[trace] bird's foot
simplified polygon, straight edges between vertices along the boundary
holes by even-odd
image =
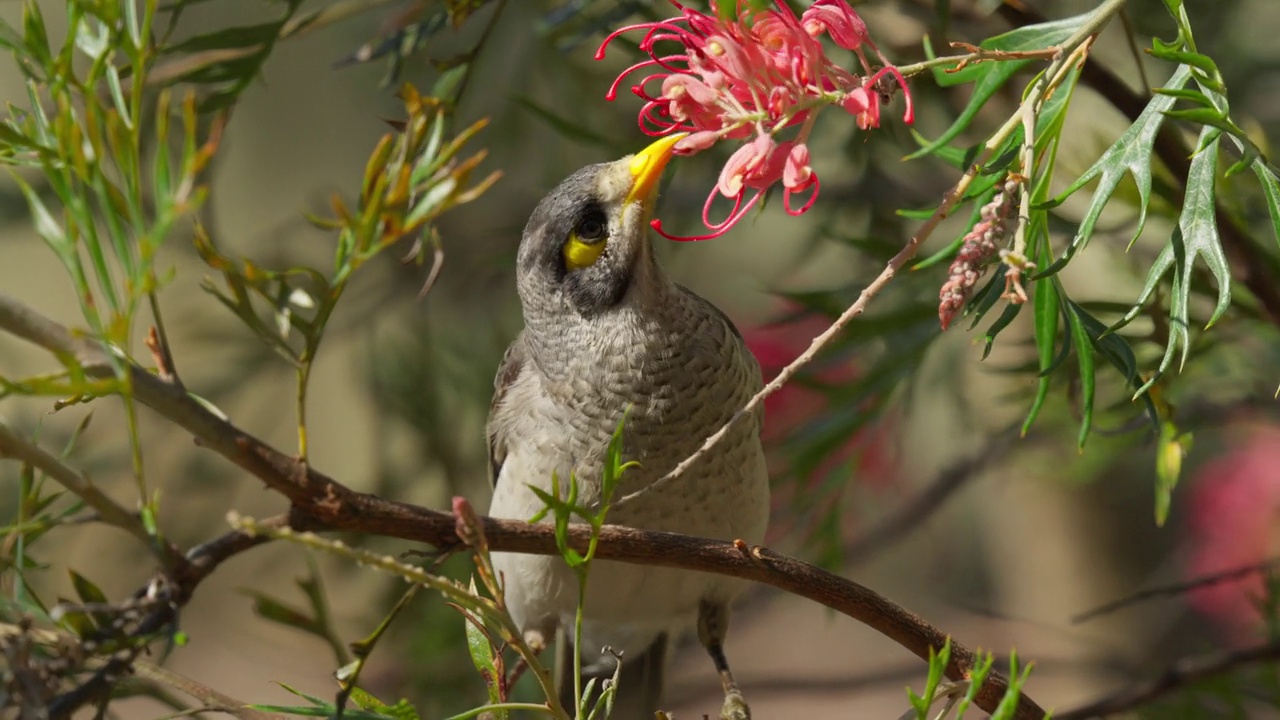
[[[740,691],[739,692],[736,688],[726,693],[724,703],[720,715],[720,720],[751,720],[751,715],[749,707]]]

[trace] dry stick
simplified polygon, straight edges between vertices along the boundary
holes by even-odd
[[[236,529],[190,550],[185,557],[166,577],[171,582],[167,586],[172,593],[168,602],[159,603],[157,608],[139,622],[132,634],[143,637],[158,633],[175,622],[179,607],[188,601],[199,583],[216,569],[222,562],[238,553],[267,542],[269,537]],[[91,678],[71,691],[54,698],[48,710],[49,720],[59,720],[70,717],[79,708],[96,698],[104,695],[114,681],[135,669],[136,656],[144,647],[137,647],[136,651],[124,657],[114,657],[95,672]],[[280,515],[262,521],[258,527],[273,529],[288,526],[288,516]],[[166,576],[162,575],[136,593],[134,597],[140,597],[163,585]]]
[[[134,676],[149,682],[177,690],[201,702],[204,707],[191,709],[196,712],[221,712],[243,720],[285,720],[289,716],[253,709],[250,704],[227,695],[215,689],[165,668],[145,661],[138,661],[133,664]]]
[[[944,506],[946,500],[957,492],[1008,451],[1020,434],[1020,425],[1005,430],[991,438],[976,452],[944,469],[932,483],[906,504],[884,517],[874,526],[845,547],[841,553],[843,563],[846,567],[858,565],[920,527],[936,512]]]
[[[130,363],[129,370],[136,399],[192,433],[201,445],[217,452],[266,483],[294,503],[289,525],[298,530],[342,530],[389,536],[446,548],[459,546],[455,518],[449,514],[356,492],[235,427],[181,390]],[[596,555],[601,559],[709,572],[757,581],[815,601],[851,617],[888,636],[919,657],[928,659],[930,648],[941,648],[948,635],[868,588],[810,564],[763,549],[721,541],[607,525],[601,530]],[[112,371],[106,355],[96,344],[73,333],[15,300],[0,294],[0,328],[63,357],[75,360],[91,376],[109,376]],[[484,533],[492,550],[553,555],[558,554],[554,527],[481,517]],[[992,673],[978,696],[978,706],[994,712],[1007,688],[1006,678]],[[974,664],[975,654],[954,641],[948,677],[961,680]],[[1045,714],[1029,697],[1022,695],[1016,717],[1020,720],[1039,720]],[[590,540],[590,527],[570,526],[570,545],[584,553]],[[240,538],[228,546],[242,545],[248,538]]]
[[[1165,695],[1197,682],[1226,674],[1240,667],[1280,659],[1280,638],[1265,643],[1242,649],[1185,658],[1168,667],[1161,676],[1147,682],[1126,687],[1112,695],[1089,704],[1054,716],[1058,720],[1079,720],[1122,713],[1137,708]]]
[[[1071,624],[1080,624],[1134,605],[1157,599],[1184,595],[1194,590],[1209,586],[1241,580],[1252,575],[1272,572],[1280,566],[1280,557],[1272,557],[1260,562],[1194,578],[1184,582],[1154,587],[1139,591],[1076,615],[1071,618]]]

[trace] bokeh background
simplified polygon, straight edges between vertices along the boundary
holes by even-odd
[[[1180,655],[1224,648],[1262,636],[1248,592],[1261,592],[1260,581],[1154,601],[1085,622],[1072,617],[1134,591],[1269,557],[1280,544],[1280,437],[1272,395],[1280,378],[1280,337],[1264,323],[1224,323],[1197,351],[1172,392],[1195,439],[1167,526],[1153,523],[1154,445],[1116,381],[1103,389],[1117,408],[1079,453],[1069,387],[1062,383],[1033,432],[1021,440],[1008,429],[1024,416],[1035,381],[1025,316],[983,361],[981,335],[963,322],[940,338],[930,308],[946,270],[937,265],[891,284],[860,331],[770,404],[768,421],[776,468],[775,547],[830,564],[925,617],[968,645],[1036,660],[1028,692],[1045,707],[1064,709],[1155,672]],[[454,35],[443,33],[402,67],[401,79],[428,90],[437,75],[430,61],[466,51],[493,25],[472,67],[457,119],[491,118],[475,144],[490,149],[483,168],[504,173],[495,188],[440,223],[446,262],[436,287],[419,300],[424,272],[388,253],[362,270],[335,316],[314,373],[309,413],[313,464],[357,489],[443,509],[454,494],[487,506],[483,429],[495,367],[520,324],[512,270],[521,227],[540,195],[577,167],[630,153],[643,145],[631,96],[606,104],[602,95],[629,55],[591,60],[600,37],[580,18],[599,17],[616,3],[518,0],[484,8]],[[407,6],[392,4],[281,45],[240,102],[210,174],[212,197],[201,217],[224,250],[272,266],[328,266],[334,238],[305,222],[335,194],[355,195],[367,155],[401,109],[383,62],[341,64]],[[657,245],[672,276],[722,307],[745,333],[767,368],[789,361],[825,326],[817,316],[777,325],[803,307],[843,308],[911,231],[895,210],[933,204],[958,176],[934,160],[901,161],[916,144],[891,110],[884,129],[865,134],[834,113],[820,120],[814,155],[825,185],[815,211],[795,219],[773,206],[714,242]],[[233,559],[202,586],[182,617],[191,641],[167,658],[171,668],[243,700],[287,704],[297,701],[280,684],[320,696],[334,692],[334,656],[323,640],[257,617],[248,588],[303,606],[298,578],[321,576],[338,635],[351,641],[366,636],[402,591],[399,581],[293,547],[269,545]],[[872,631],[805,601],[758,588],[738,604],[728,654],[758,718],[896,717],[907,708],[903,685],[923,686],[924,664]],[[162,258],[173,273],[161,296],[183,380],[249,430],[282,448],[294,448],[293,373],[200,287],[211,274],[192,250],[188,228],[175,233]],[[162,489],[161,525],[185,547],[223,532],[228,509],[263,518],[285,508],[280,497],[148,414],[143,422],[150,482]],[[461,617],[424,592],[378,649],[364,683],[383,699],[411,698],[429,719],[480,703],[484,694],[466,653]],[[1219,61],[1235,113],[1261,141],[1277,137],[1280,7],[1270,0],[1188,3],[1201,50]],[[71,325],[78,317],[71,284],[31,228],[25,204],[12,182],[0,179],[0,289]],[[1067,271],[1073,296],[1128,303],[1170,225],[1156,216],[1130,255],[1123,254],[1133,218],[1120,208],[1103,216],[1107,230]],[[153,572],[147,555],[108,529],[84,527],[42,541],[36,558],[86,573],[113,598],[127,595]],[[1058,188],[1086,168],[1128,123],[1105,101],[1082,87],[1070,111]],[[100,402],[74,461],[111,493],[127,501],[133,484],[117,406]],[[857,3],[885,54],[903,64],[921,58],[920,39],[939,28],[934,2]],[[715,712],[720,692],[710,665],[694,642],[680,649],[668,696],[678,718]],[[690,231],[724,154],[678,161],[660,213]],[[0,412],[15,427],[34,428],[54,447],[89,410],[76,406],[51,415],[48,402],[5,398]],[[272,2],[220,2],[193,5],[180,26],[188,33],[264,20],[280,11]],[[966,90],[938,90],[923,76],[914,81],[919,132],[935,136],[964,104]],[[1007,28],[988,2],[950,2],[949,37],[976,41]],[[1137,89],[1141,82],[1120,27],[1111,27],[1094,54]],[[1174,33],[1160,2],[1131,2],[1130,19],[1140,42]],[[0,375],[21,376],[48,368],[46,359],[0,337]],[[115,704],[117,718],[152,718],[169,712],[152,699]],[[1203,693],[1180,708],[1194,718],[1236,712]],[[835,392],[887,363],[897,368],[863,394]],[[1054,19],[1087,10],[1092,1],[1029,3]],[[984,110],[985,128],[1003,119],[1016,101],[1013,87]],[[17,72],[0,63],[0,98],[21,99]],[[36,573],[32,580],[48,593],[70,595],[65,576]],[[61,5],[43,1],[52,31],[60,34]],[[343,538],[392,552],[406,547],[378,539]],[[867,543],[867,535],[896,520],[897,535]],[[15,483],[16,467],[0,464],[0,488]],[[1170,70],[1146,58],[1153,85]],[[1263,718],[1263,704],[1245,697],[1243,712]],[[952,223],[925,252],[962,232]],[[10,2],[0,12],[15,25],[21,8]],[[934,491],[937,508],[915,503]]]

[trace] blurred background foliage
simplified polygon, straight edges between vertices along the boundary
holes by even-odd
[[[770,543],[844,571],[923,614],[970,645],[1001,650],[1014,645],[1038,667],[1026,690],[1044,705],[1064,708],[1151,673],[1173,658],[1255,642],[1268,631],[1250,597],[1269,597],[1259,576],[1166,597],[1077,624],[1072,617],[1122,595],[1271,557],[1280,537],[1280,449],[1273,396],[1280,379],[1280,332],[1247,296],[1210,333],[1193,332],[1191,361],[1157,387],[1182,432],[1194,435],[1166,526],[1152,522],[1157,438],[1131,402],[1122,377],[1101,377],[1094,433],[1078,451],[1079,387],[1061,373],[1038,422],[1024,439],[1017,432],[1036,389],[1036,351],[1028,312],[1015,320],[985,360],[983,330],[964,320],[940,336],[935,312],[945,264],[902,274],[802,376],[767,405],[776,501]],[[425,298],[420,297],[436,249],[417,247],[418,262],[401,262],[410,240],[370,259],[350,280],[310,374],[308,458],[359,490],[439,508],[457,494],[486,505],[483,430],[494,370],[520,323],[512,272],[520,230],[537,199],[581,165],[619,157],[643,146],[630,97],[604,103],[603,92],[630,59],[616,46],[603,63],[591,59],[602,34],[627,20],[667,14],[658,0],[203,2],[169,7],[174,58],[243,44],[250,27],[275,44],[180,76],[204,84],[202,111],[234,106],[207,170],[209,193],[197,219],[219,252],[268,268],[333,267],[333,233],[315,228],[306,216],[333,216],[329,197],[358,198],[366,159],[405,107],[395,94],[403,82],[448,100],[453,133],[488,117],[469,147],[488,149],[475,178],[501,170],[497,184],[436,222],[444,264]],[[772,206],[711,243],[657,243],[670,274],[722,307],[737,322],[768,372],[786,364],[876,275],[917,224],[897,212],[933,206],[959,175],[934,158],[902,162],[917,146],[908,129],[892,122],[873,135],[829,118],[818,124],[812,145],[824,192],[812,212],[793,219]],[[330,616],[318,630],[347,642],[366,636],[404,591],[399,582],[323,558],[309,572],[299,548],[267,547],[232,561],[204,586],[183,615],[191,644],[171,650],[170,665],[211,686],[252,701],[290,703],[274,680],[319,696],[329,694],[341,644],[263,620],[313,612],[294,578],[320,577]],[[897,715],[905,682],[917,683],[924,670],[895,646],[806,605],[760,591],[745,599],[728,648],[759,717]],[[200,289],[215,274],[201,261],[188,217],[159,249],[160,301],[182,380],[246,428],[282,448],[296,447],[295,368]],[[484,691],[466,655],[463,621],[437,598],[424,593],[399,618],[362,680],[381,698],[409,697],[425,717],[442,717],[479,703]],[[145,415],[139,431],[163,532],[185,547],[224,531],[227,509],[266,516],[282,501]],[[1216,59],[1231,95],[1233,117],[1265,151],[1280,131],[1280,9],[1268,0],[1223,0],[1188,6],[1200,50]],[[1104,311],[1126,310],[1173,225],[1178,180],[1159,168],[1148,230],[1126,255],[1137,194],[1126,179],[1092,243],[1061,275],[1073,299]],[[903,65],[923,58],[921,39],[978,41],[1010,27],[991,1],[906,0],[856,4],[886,56]],[[26,580],[50,597],[73,594],[62,568],[79,568],[112,597],[124,596],[152,573],[136,547],[89,525],[52,533],[31,548]],[[37,235],[19,185],[0,185],[0,288],[62,321],[77,324],[77,297]],[[1107,100],[1083,83],[1068,112],[1053,195],[1090,166],[1129,123]],[[1275,704],[1275,672],[1249,670],[1152,708],[1152,717],[1236,716]],[[131,497],[133,470],[117,407],[103,406],[75,445],[74,461],[117,498]],[[677,163],[660,209],[670,231],[689,233],[725,155],[706,153]],[[1140,94],[1168,78],[1170,65],[1131,54],[1122,26],[1112,23],[1092,54]],[[15,427],[38,427],[47,448],[67,443],[89,410],[75,406],[50,415],[48,400],[7,397],[2,412]],[[967,102],[967,89],[940,88],[921,75],[912,82],[919,133],[937,138]],[[1277,266],[1277,249],[1256,191],[1228,183],[1219,198],[1246,218],[1268,272]],[[716,683],[698,656],[681,660],[671,699],[690,715],[714,706]],[[1139,46],[1177,31],[1160,1],[1133,0],[1126,18]],[[0,375],[17,378],[44,370],[43,358],[0,336]],[[1025,75],[985,106],[976,125],[989,131],[1015,108]],[[1061,207],[1050,228],[1055,248],[1068,241],[1088,200],[1078,196]],[[1093,0],[1027,3],[1052,19],[1089,11]],[[151,698],[116,704],[120,717],[154,717],[163,711]],[[937,232],[925,255],[965,232],[963,211]],[[1201,328],[1213,305],[1212,283],[1202,282],[1191,308]],[[41,0],[45,22],[55,38],[66,28],[62,3]],[[0,79],[8,100],[24,97],[19,73],[5,64]],[[1139,361],[1147,373],[1158,364],[1163,348],[1140,346]],[[11,26],[22,27],[19,5],[0,8]],[[454,558],[444,569],[465,578],[470,561]],[[361,538],[362,545],[399,552],[399,543]],[[16,486],[17,467],[4,464],[3,487]],[[13,493],[2,494],[0,511],[14,518]]]

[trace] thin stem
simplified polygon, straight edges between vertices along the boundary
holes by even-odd
[[[309,356],[296,366],[296,382],[295,405],[298,439],[298,457],[300,461],[305,462],[308,456],[308,442],[306,412],[306,401],[310,372],[312,365]]]
[[[72,469],[55,456],[45,451],[17,434],[6,425],[0,421],[0,458],[12,458],[34,467],[79,497],[96,511],[101,521],[124,530],[165,559],[163,553],[159,552],[155,540],[148,533],[137,514],[129,512],[100,490],[87,479]]]
[[[499,703],[481,706],[450,717],[444,720],[467,720],[478,716],[486,712],[501,710],[536,712],[552,716],[556,715],[547,705],[532,703]]]
[[[156,293],[153,291],[148,293],[148,299],[156,333],[156,347],[154,351],[157,356],[158,364],[158,371],[170,381],[181,387],[181,383],[173,356],[169,339],[162,317]]]

